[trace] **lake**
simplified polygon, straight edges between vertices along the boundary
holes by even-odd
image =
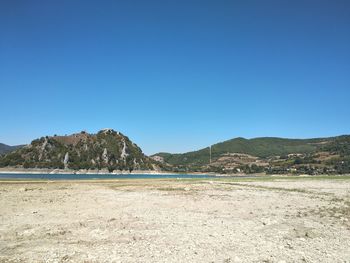
[[[217,176],[209,175],[202,175],[180,174],[121,174],[28,174],[22,173],[24,174],[0,173],[0,179],[32,179],[55,180],[88,180],[111,179],[168,179],[172,178],[174,179],[178,178],[185,179],[189,179],[214,178]]]

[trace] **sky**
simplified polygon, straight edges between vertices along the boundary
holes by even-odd
[[[0,142],[12,145],[29,143],[34,139],[46,135],[75,133],[84,130],[94,133],[103,128],[112,128],[125,134],[148,154],[159,152],[185,152],[202,148],[215,143],[236,137],[250,138],[267,136],[295,138],[324,137],[350,133],[350,0],[250,0],[234,1],[212,0],[108,1],[68,0],[52,1],[0,0]]]

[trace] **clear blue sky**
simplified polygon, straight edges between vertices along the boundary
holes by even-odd
[[[333,0],[219,1],[166,1],[85,1],[36,1],[0,0],[0,142],[11,144],[29,143],[33,139],[44,135],[67,134],[84,130],[95,132],[102,128],[110,127],[125,133],[148,154],[160,151],[181,152],[198,149],[220,141],[240,136],[247,137],[273,136],[299,138],[330,136],[350,133],[350,0]]]

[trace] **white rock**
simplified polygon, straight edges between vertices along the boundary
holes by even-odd
[[[126,150],[127,148],[125,140],[123,138],[123,146],[121,156],[121,158],[125,159],[129,154],[126,153]]]
[[[70,153],[66,152],[63,163],[64,163],[64,168],[67,169],[68,168],[69,154]]]
[[[40,153],[39,158],[39,160],[41,160],[43,155],[43,153],[45,150],[46,146],[48,142],[47,138],[45,137],[44,143],[42,144]]]
[[[233,262],[238,263],[238,262],[242,262],[242,260],[237,256],[235,256],[233,260]]]
[[[103,161],[107,164],[108,164],[108,160],[109,162],[108,157],[108,153],[106,148],[105,147],[102,155],[102,157]]]

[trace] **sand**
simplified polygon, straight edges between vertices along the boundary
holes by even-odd
[[[0,182],[0,262],[281,262],[350,262],[350,180],[305,179],[286,180],[231,180],[227,179],[207,180],[139,180],[59,182]]]

